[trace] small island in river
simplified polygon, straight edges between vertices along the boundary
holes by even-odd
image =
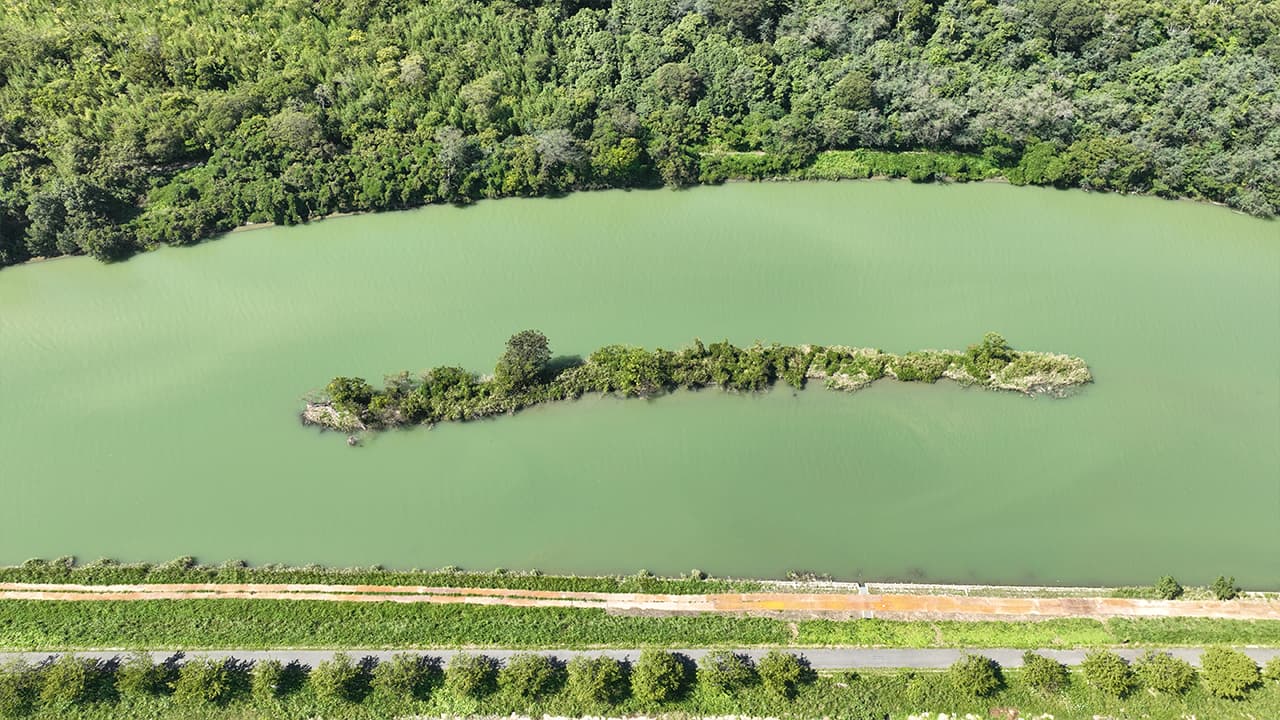
[[[628,397],[654,397],[680,388],[698,389],[714,385],[729,391],[758,392],[766,390],[780,379],[799,390],[810,380],[822,380],[830,390],[855,391],[885,377],[900,381],[933,383],[942,378],[970,386],[1062,397],[1093,379],[1084,360],[1067,355],[1015,350],[996,332],[963,351],[925,350],[898,355],[872,349],[835,346],[758,344],[743,348],[724,342],[705,345],[699,340],[679,351],[612,345],[598,349],[587,357],[552,357],[546,336],[528,329],[511,337],[491,376],[482,376],[458,367],[438,367],[416,378],[405,372],[388,377],[381,391],[360,377],[334,377],[320,397],[308,402],[301,416],[304,423],[347,432],[451,421],[464,421],[510,413],[536,404],[580,397],[587,393],[613,393]]]

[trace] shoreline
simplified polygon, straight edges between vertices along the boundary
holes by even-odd
[[[779,176],[763,178],[740,176],[731,177],[719,182],[701,182],[677,188],[664,186],[644,187],[599,187],[572,189],[560,195],[615,191],[711,188],[727,184],[780,183],[903,182],[920,185],[938,185],[999,184],[1008,186],[1052,189],[1067,192],[1078,191],[1088,194],[1115,195],[1125,197],[1150,198],[1173,202],[1181,202],[1224,209],[1235,214],[1264,221],[1275,221],[1276,217],[1263,217],[1251,215],[1219,201],[1181,196],[1165,197],[1153,193],[1101,191],[1080,187],[1061,188],[1050,185],[1014,185],[1003,175],[973,180],[957,180],[948,176],[942,176],[927,182],[915,182],[903,177],[888,175],[874,175],[867,177],[844,177],[832,178]],[[152,248],[142,248],[119,263],[164,247],[189,247],[203,244],[230,235],[277,227],[300,227],[337,218],[404,212],[440,206],[466,207],[480,202],[513,199],[545,199],[559,196],[550,194],[533,196],[504,196],[478,199],[465,203],[432,202],[408,207],[377,210],[351,210],[312,217],[294,225],[281,225],[271,221],[248,223],[220,232],[192,243],[181,245],[163,245]],[[46,264],[53,261],[86,256],[73,255],[37,256],[1,268]]]

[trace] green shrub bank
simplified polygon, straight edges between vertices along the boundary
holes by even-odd
[[[602,713],[618,716],[669,712],[686,716],[736,714],[745,716],[879,718],[923,711],[993,715],[995,708],[1017,708],[1025,717],[1048,713],[1063,720],[1104,715],[1140,717],[1272,717],[1280,707],[1280,683],[1249,687],[1229,699],[1192,684],[1176,692],[1136,692],[1122,700],[1092,687],[1080,673],[1066,673],[1062,684],[1051,689],[1033,684],[1026,671],[1005,671],[989,658],[969,655],[946,672],[897,671],[808,673],[803,658],[787,653],[771,653],[771,667],[786,670],[785,692],[768,680],[715,685],[705,680],[703,671],[725,658],[703,659],[696,679],[681,677],[679,690],[658,699],[643,692],[639,666],[606,658],[577,658],[566,666],[563,682],[542,686],[532,694],[506,686],[475,693],[469,667],[497,668],[499,662],[476,656],[473,663],[451,667],[438,677],[439,660],[406,654],[387,662],[338,656],[313,668],[267,662],[192,660],[180,664],[175,657],[155,668],[176,678],[146,695],[123,690],[116,664],[88,662],[72,657],[37,666],[14,664],[0,670],[0,717],[47,717],[368,718],[401,715],[576,715]],[[686,658],[650,651],[649,662],[671,670],[692,664]],[[421,679],[421,668],[436,668],[429,681]],[[455,681],[454,672],[469,675],[464,682]],[[277,679],[273,685],[262,683],[263,676]],[[404,682],[385,682],[390,675]]]
[[[943,377],[972,386],[1060,396],[1092,379],[1086,364],[1077,357],[1013,350],[1000,334],[990,333],[963,352],[926,350],[896,355],[877,350],[842,347],[759,345],[741,348],[724,341],[705,346],[700,340],[677,352],[613,345],[596,350],[583,362],[552,362],[548,340],[540,332],[528,330],[511,337],[490,379],[453,367],[439,367],[413,379],[407,372],[388,377],[384,389],[376,390],[363,378],[337,377],[326,386],[327,399],[307,404],[303,421],[345,431],[470,420],[513,412],[535,404],[579,397],[589,392],[614,393],[627,397],[653,397],[679,388],[698,389],[713,386],[740,392],[761,392],[780,380],[802,389],[809,379],[824,379],[829,388],[848,391],[859,389],[884,377],[932,383]]]
[[[112,584],[201,583],[330,584],[397,585],[439,587],[492,588],[583,592],[685,594],[748,592],[761,589],[762,584],[756,581],[708,579],[705,573],[695,570],[683,578],[655,577],[643,571],[634,575],[587,577],[544,575],[537,572],[468,572],[455,569],[398,571],[379,568],[328,568],[316,566],[294,567],[279,565],[250,566],[242,561],[230,561],[217,565],[200,565],[193,557],[182,557],[162,564],[140,563],[126,564],[103,558],[86,564],[77,564],[73,558],[63,557],[51,561],[31,559],[18,566],[0,567],[0,582],[101,585]]]
[[[390,0],[205,0],[176,4],[153,0],[72,0],[56,3],[7,1],[0,19],[0,196],[0,266],[38,255],[85,253],[112,260],[148,246],[186,244],[248,222],[294,223],[335,212],[375,210],[503,196],[543,195],[578,188],[679,185],[732,173],[772,175],[809,166],[820,150],[936,150],[977,156],[1015,182],[1207,198],[1262,216],[1280,209],[1280,141],[1273,112],[1280,62],[1280,8],[1267,0],[1014,0],[1004,3],[831,4],[774,0],[682,2],[667,0],[449,0],[430,4]],[[708,169],[708,152],[765,152],[764,160],[718,160]],[[907,176],[925,178],[936,172],[911,161]]]
[[[91,648],[261,648],[284,647],[353,648],[484,647],[572,648],[581,647],[868,646],[899,647],[1086,647],[1116,645],[1209,645],[1223,643],[1280,646],[1280,621],[1205,620],[1182,624],[1165,619],[1095,621],[1074,619],[1027,622],[894,621],[873,619],[797,621],[793,629],[783,620],[716,615],[653,617],[611,615],[600,609],[536,608],[461,605],[405,604],[390,602],[352,603],[293,600],[61,601],[0,600],[0,648],[40,650]]]

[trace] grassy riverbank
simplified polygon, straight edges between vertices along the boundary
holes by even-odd
[[[806,620],[791,622],[764,618],[708,615],[663,617],[613,616],[603,610],[382,603],[348,603],[319,601],[222,599],[218,600],[57,602],[51,601],[0,601],[0,649],[43,650],[95,648],[345,648],[514,647],[518,648],[796,646],[971,647],[1086,647],[1116,645],[1201,645],[1221,643],[1280,646],[1280,622],[1201,619],[1115,619],[1105,622],[1083,619],[1024,622],[893,621],[883,620]]]
[[[1093,379],[1085,363],[1077,357],[1013,349],[997,332],[962,351],[924,350],[898,355],[871,349],[843,347],[762,345],[740,348],[725,341],[706,345],[699,341],[677,352],[613,345],[597,349],[584,361],[577,358],[553,358],[545,335],[528,329],[510,337],[491,377],[482,377],[457,367],[439,367],[415,379],[407,373],[391,376],[379,391],[362,378],[337,376],[326,386],[324,399],[308,404],[302,416],[304,422],[347,431],[470,420],[510,413],[536,404],[576,398],[588,393],[612,393],[625,397],[654,397],[674,390],[713,387],[739,392],[761,392],[780,380],[795,388],[803,388],[809,380],[823,380],[829,389],[854,392],[888,376],[899,381],[933,383],[943,378],[970,386],[1060,397]]]
[[[536,571],[508,571],[476,572],[450,568],[434,570],[390,570],[378,567],[330,568],[318,566],[295,567],[280,565],[251,566],[241,561],[231,561],[217,565],[202,565],[189,556],[162,563],[120,563],[106,558],[77,565],[72,557],[64,557],[49,561],[34,559],[17,566],[0,567],[0,582],[100,585],[119,584],[194,583],[324,584],[488,588],[579,592],[689,594],[758,591],[764,587],[760,581],[710,578],[696,569],[683,578],[657,577],[643,571],[629,576],[585,576],[544,575]]]

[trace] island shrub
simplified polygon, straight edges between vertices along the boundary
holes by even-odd
[[[1204,688],[1213,696],[1225,699],[1238,700],[1245,698],[1249,691],[1260,683],[1261,678],[1258,666],[1253,660],[1241,652],[1226,648],[1216,647],[1206,650],[1201,657],[1201,677]]]
[[[771,650],[760,659],[757,668],[761,683],[769,692],[778,697],[790,699],[795,697],[801,684],[811,679],[812,672],[806,659],[793,653]]]
[[[379,663],[373,669],[371,685],[373,689],[387,696],[407,700],[426,700],[433,689],[441,683],[443,675],[439,660],[419,655],[400,653],[387,660]]]
[[[609,657],[596,657],[578,656],[568,663],[567,691],[572,699],[583,709],[589,709],[613,706],[625,699],[628,689],[626,669],[622,663]]]
[[[1081,664],[1081,670],[1087,682],[1096,689],[1114,697],[1123,698],[1133,690],[1136,684],[1136,679],[1128,662],[1114,652],[1107,650],[1094,650],[1087,653]]]
[[[974,654],[967,654],[948,668],[948,678],[953,688],[959,693],[968,697],[988,697],[1005,685],[1002,671],[998,663],[991,658]]]
[[[497,661],[488,656],[465,653],[457,653],[449,660],[445,675],[445,686],[451,694],[459,698],[479,699],[493,692],[497,687],[498,665]]]
[[[11,718],[18,718],[26,716],[34,711],[41,688],[39,673],[25,661],[15,660],[0,666],[0,717]]]
[[[1066,689],[1070,681],[1070,674],[1068,669],[1063,663],[1027,650],[1023,656],[1023,667],[1022,676],[1025,682],[1031,687],[1044,693],[1054,693]]]
[[[697,681],[709,689],[725,694],[733,694],[754,684],[759,680],[755,664],[748,656],[726,650],[708,652],[698,663]]]
[[[1160,598],[1167,600],[1175,600],[1181,597],[1184,593],[1184,589],[1176,579],[1169,575],[1165,575],[1158,580],[1155,587],[1157,593]]]
[[[1185,693],[1195,681],[1195,672],[1190,663],[1166,653],[1149,651],[1135,663],[1136,674],[1144,686],[1158,692],[1175,695]]]
[[[371,662],[367,659],[357,663],[346,653],[337,653],[331,659],[318,663],[309,674],[308,680],[317,695],[324,700],[342,703],[360,703],[370,691],[371,675]]]
[[[558,690],[564,683],[565,669],[564,664],[557,659],[547,655],[530,653],[516,655],[509,659],[501,669],[498,676],[498,684],[502,691],[513,697],[526,702],[534,701],[550,695]]]
[[[495,383],[504,392],[523,389],[540,381],[550,362],[551,358],[548,340],[544,334],[535,330],[524,330],[512,336],[507,342],[506,349],[499,359],[495,369]]]
[[[246,665],[231,658],[223,659],[197,658],[185,662],[180,666],[174,689],[174,699],[181,703],[226,705],[245,689],[248,672]]]
[[[643,703],[658,704],[673,700],[684,692],[690,679],[688,669],[688,659],[670,652],[656,649],[647,649],[642,651],[631,673],[632,696]]]
[[[1240,589],[1235,583],[1234,577],[1219,576],[1211,586],[1211,590],[1216,599],[1223,601],[1227,601],[1235,599],[1239,597]]]

